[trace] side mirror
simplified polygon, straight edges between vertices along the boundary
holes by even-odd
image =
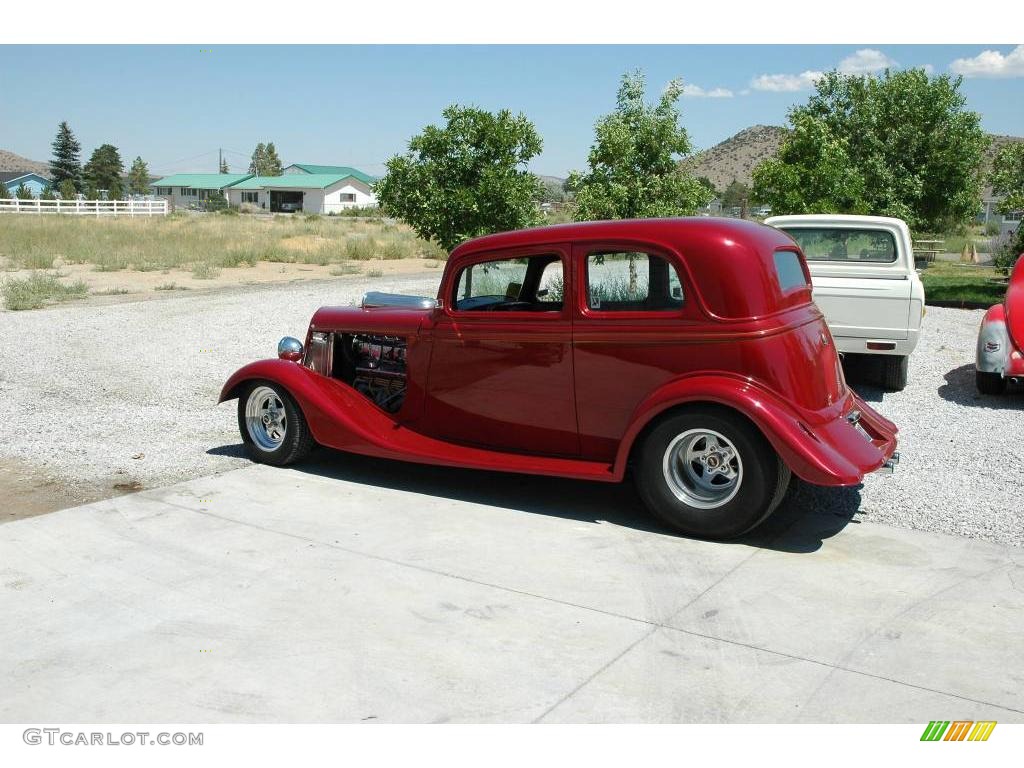
[[[283,337],[278,344],[278,357],[281,359],[297,362],[301,361],[303,357],[303,344],[299,340],[292,337]]]

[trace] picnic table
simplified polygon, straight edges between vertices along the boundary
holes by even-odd
[[[924,266],[935,261],[938,254],[944,252],[944,240],[915,240],[913,243],[913,252],[915,260],[919,265]]]

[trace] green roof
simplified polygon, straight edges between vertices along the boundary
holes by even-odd
[[[287,174],[280,176],[253,176],[233,185],[233,189],[247,190],[256,189],[324,189],[348,178],[353,178],[353,174],[345,173],[304,174]]]
[[[292,166],[299,168],[309,174],[341,174],[347,176],[351,176],[367,184],[372,184],[378,179],[352,167],[342,166],[318,165],[299,163],[293,163]]]
[[[252,176],[251,174],[212,174],[174,174],[154,181],[150,186],[185,187],[200,189],[221,189],[231,186]]]

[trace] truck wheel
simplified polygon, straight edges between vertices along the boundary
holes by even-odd
[[[685,534],[708,539],[730,539],[745,533],[766,519],[781,501],[790,480],[790,471],[758,430],[739,415],[722,408],[702,408],[677,413],[666,418],[649,431],[640,447],[637,466],[634,476],[640,496],[654,516],[669,526]]]
[[[976,387],[980,393],[988,395],[1000,395],[1004,393],[1006,389],[1006,380],[999,373],[976,371]]]
[[[908,380],[909,356],[881,356],[881,386],[890,391],[901,391],[906,387]]]
[[[255,381],[245,386],[238,399],[238,419],[240,432],[247,453],[253,461],[279,466],[284,466],[301,460],[309,453],[313,445],[313,439],[303,414],[289,393],[278,384],[267,381]]]

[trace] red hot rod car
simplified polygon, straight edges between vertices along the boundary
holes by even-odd
[[[1024,382],[1024,254],[1017,261],[1011,275],[1004,303],[993,306],[985,313],[979,332],[976,354],[976,386],[982,394],[1001,394],[1006,390],[1007,381]]]
[[[813,301],[807,267],[796,243],[780,231],[750,222],[701,218],[599,222],[554,226],[487,236],[464,243],[451,254],[435,300],[368,293],[360,307],[323,307],[314,314],[304,341],[282,339],[278,358],[253,363],[236,372],[224,386],[220,401],[238,398],[238,425],[249,455],[257,461],[282,465],[300,460],[315,442],[343,451],[424,463],[618,482],[630,466],[641,496],[654,515],[684,533],[711,538],[735,537],[763,521],[781,500],[792,472],[810,483],[835,486],[857,484],[868,471],[894,468],[897,428],[848,390],[828,328]]]

